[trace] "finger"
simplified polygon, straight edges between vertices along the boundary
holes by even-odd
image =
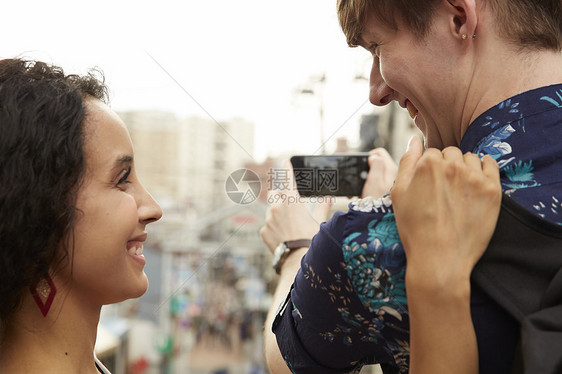
[[[369,156],[377,156],[382,158],[387,157],[391,158],[390,154],[388,152],[385,148],[380,147],[369,151]]]
[[[379,164],[383,162],[384,157],[381,153],[377,152],[371,151],[368,157],[368,162],[370,170],[371,169],[375,168],[377,164]]]
[[[271,176],[271,182],[270,184],[274,186],[274,191],[278,191],[276,192],[281,195],[280,190],[285,197],[290,196],[299,196],[295,181],[294,171],[291,163],[288,159],[282,162],[281,168],[275,170],[275,171]]]
[[[443,157],[445,160],[454,161],[463,161],[463,155],[459,148],[451,146],[446,148],[442,151]]]
[[[466,166],[470,169],[479,171],[482,170],[482,162],[478,156],[476,154],[467,152],[463,156],[464,162]]]
[[[396,184],[404,183],[407,185],[412,178],[415,170],[416,163],[421,157],[423,153],[423,146],[420,139],[416,135],[409,139],[408,148],[406,152],[400,160],[399,165],[398,171],[396,179]]]
[[[382,148],[378,148],[370,151],[369,154],[368,161],[370,169],[379,169],[383,168],[385,170],[391,168],[396,168],[396,165],[394,161],[391,156],[386,149]]]
[[[369,171],[363,187],[361,195],[362,197],[369,196],[378,197],[389,191],[396,177],[397,170],[397,166],[388,152],[382,148],[378,148],[371,151],[368,159],[369,165]]]
[[[499,175],[499,166],[496,160],[492,157],[488,155],[485,155],[482,159],[482,168],[484,175],[485,175],[493,180],[498,181],[498,183],[500,178]]]

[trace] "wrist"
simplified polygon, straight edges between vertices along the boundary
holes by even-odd
[[[279,275],[282,276],[290,275],[291,279],[295,277],[298,270],[300,268],[302,259],[307,252],[309,247],[303,247],[294,250],[289,253],[286,258],[284,262],[280,268]]]
[[[462,301],[470,299],[470,275],[463,272],[448,271],[422,272],[408,265],[405,276],[405,281],[408,300],[408,303],[420,300],[427,301],[429,300],[447,302],[447,301],[456,302]]]
[[[273,253],[272,264],[273,267],[279,275],[284,264],[291,254],[291,253],[295,251],[303,248],[307,249],[310,245],[311,241],[310,239],[299,239],[295,240],[285,241],[279,244],[275,249]]]

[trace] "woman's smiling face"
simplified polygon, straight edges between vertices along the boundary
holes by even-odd
[[[141,296],[148,288],[148,280],[144,271],[145,259],[142,253],[143,243],[147,238],[146,225],[161,218],[162,212],[159,206],[138,180],[135,172],[133,147],[127,130],[121,119],[106,105],[97,99],[85,99],[86,117],[84,125],[84,152],[86,160],[86,170],[83,182],[78,193],[76,202],[77,218],[73,231],[74,249],[70,254],[72,266],[72,288],[93,303],[103,305]]]

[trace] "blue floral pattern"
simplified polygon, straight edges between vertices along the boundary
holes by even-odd
[[[304,337],[302,343],[313,351],[315,345],[324,344],[318,352],[333,352],[341,355],[349,370],[333,370],[329,372],[354,372],[363,364],[382,363],[393,367],[401,373],[407,373],[409,364],[409,320],[404,278],[406,266],[406,259],[396,226],[390,196],[378,199],[368,198],[352,202],[347,213],[329,221],[331,233],[342,233],[337,238],[320,231],[317,242],[313,244],[302,264],[301,275],[297,277],[291,297],[299,312],[292,314]],[[539,216],[562,225],[562,152],[560,142],[562,138],[562,84],[537,89],[515,96],[496,105],[481,115],[469,126],[460,144],[461,151],[492,156],[499,163],[501,181],[504,192]],[[316,320],[318,311],[309,308],[316,303],[321,306],[324,317],[321,324]]]

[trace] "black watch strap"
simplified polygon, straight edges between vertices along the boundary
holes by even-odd
[[[306,247],[310,247],[311,241],[310,239],[298,239],[300,240],[296,240],[286,241],[284,242],[287,248],[291,250],[300,249],[298,248]]]

